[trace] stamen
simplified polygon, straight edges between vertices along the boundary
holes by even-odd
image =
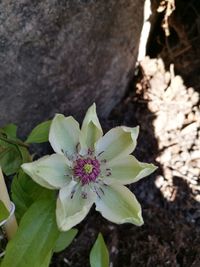
[[[79,158],[74,162],[74,166],[73,171],[75,177],[80,181],[81,181],[82,185],[88,184],[91,182],[95,182],[97,178],[98,177],[99,177],[101,171],[100,168],[100,164],[98,160],[93,158],[87,157],[89,158]]]
[[[76,148],[77,154],[79,151],[80,143],[77,143]]]
[[[82,192],[81,195],[83,199],[87,199],[87,193],[86,192]]]
[[[99,198],[100,200],[101,198],[101,197],[96,187],[94,185],[94,190],[97,195]]]
[[[106,168],[106,176],[111,176],[112,175],[112,171],[111,173],[112,169],[110,168]]]
[[[99,188],[103,195],[105,194],[102,188],[100,186]]]
[[[102,151],[96,156],[100,157],[99,156],[105,152],[106,151]]]
[[[70,198],[73,199],[75,193],[75,189],[74,188],[71,192]]]
[[[94,152],[95,151],[89,148],[88,149],[88,155],[93,155]]]

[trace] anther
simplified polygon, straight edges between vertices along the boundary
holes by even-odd
[[[101,187],[99,188],[103,195],[105,194],[102,188]]]
[[[82,192],[81,195],[83,199],[87,199],[87,193],[86,192]]]
[[[102,151],[96,156],[99,156],[105,152],[106,151]]]
[[[80,143],[77,143],[76,148],[77,154],[79,151],[79,149]]]
[[[92,155],[94,152],[95,151],[89,148],[88,149],[88,155]]]
[[[70,198],[72,199],[73,198],[75,193],[75,189],[74,188],[71,192]]]

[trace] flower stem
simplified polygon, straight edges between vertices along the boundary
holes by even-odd
[[[9,212],[12,206],[10,199],[5,182],[4,177],[2,171],[0,166],[0,199],[4,204],[8,210]],[[18,227],[16,219],[14,213],[7,221],[5,224],[5,229],[6,235],[8,239],[9,240],[13,238],[16,232]]]
[[[8,143],[15,145],[22,146],[28,148],[29,148],[29,145],[19,140],[13,140],[9,138],[5,137],[4,137],[0,135],[0,139]],[[0,133],[1,135],[1,131]]]

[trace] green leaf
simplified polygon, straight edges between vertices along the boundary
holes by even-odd
[[[0,199],[0,222],[1,222],[8,218],[9,214],[9,212],[2,201]]]
[[[22,163],[27,162],[29,162],[31,159],[30,155],[24,143],[16,137],[16,133],[17,129],[16,125],[12,124],[10,124],[0,129],[0,164],[4,173],[8,176],[13,174],[17,172],[19,169]]]
[[[51,259],[53,253],[52,252],[51,250],[48,255],[46,257],[43,263],[41,263],[43,264],[38,267],[49,267],[49,266]]]
[[[90,263],[91,267],[109,267],[109,255],[108,250],[104,241],[103,237],[101,233],[99,233],[98,237],[90,253]]]
[[[78,231],[77,229],[72,229],[66,232],[60,232],[60,234],[55,246],[54,251],[55,252],[57,253],[62,251],[69,246],[75,237],[77,235]]]
[[[35,127],[29,135],[26,141],[26,143],[40,143],[47,142],[48,140],[50,126],[52,121],[50,120],[48,121],[44,121],[46,122],[41,123]]]
[[[19,151],[21,155],[22,163],[26,163],[31,161],[31,156],[28,150],[27,149],[27,148],[20,146],[18,146]]]
[[[2,128],[3,132],[7,135],[6,136],[13,138],[16,138],[17,130],[17,126],[14,124],[9,124],[5,126]]]
[[[18,171],[22,163],[22,159],[18,149],[17,146],[6,142],[0,139],[0,165],[3,171],[7,176],[13,174]]]
[[[58,239],[59,233],[56,222],[55,213],[55,201],[51,201],[43,199],[34,203],[29,209],[26,213],[22,219],[17,232],[14,238],[8,243],[5,256],[1,265],[1,267],[36,267],[45,266],[45,260],[49,258],[49,254],[55,246],[56,240]]]
[[[18,174],[14,177],[11,188],[12,198],[16,206],[16,216],[18,220],[19,221],[24,214],[31,205],[36,201],[46,198],[55,198],[55,191],[49,190],[45,188],[44,188],[37,184],[26,174],[21,170],[20,170]]]

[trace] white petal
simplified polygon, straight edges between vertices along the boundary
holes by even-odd
[[[104,217],[110,221],[118,224],[127,223],[131,223],[139,226],[143,224],[143,221],[141,213],[141,207],[139,203],[132,192],[127,188],[121,185],[117,184],[113,184],[109,186],[103,186],[102,189],[104,192],[104,194],[101,194],[101,198],[97,198],[95,202],[96,206],[96,210],[100,212],[102,215]]]
[[[124,157],[132,153],[136,145],[136,140],[138,136],[139,131],[139,127],[132,128],[123,126],[121,127],[117,127],[112,129],[101,138],[99,140],[96,144],[95,148],[96,152],[97,155],[101,153],[100,158],[102,159],[106,159],[107,161],[111,160],[115,158]]]
[[[157,169],[157,167],[152,164],[144,163],[138,161],[134,156],[130,155],[126,157],[114,160],[110,162],[109,162],[108,166],[110,170],[111,175],[105,178],[106,183],[110,182],[112,183],[117,181],[118,183],[123,184],[129,184],[135,182],[148,175],[149,175]],[[106,173],[106,170],[103,172]]]
[[[61,114],[57,114],[52,121],[49,134],[49,141],[54,151],[60,154],[65,154],[70,157],[74,154],[76,153],[77,146],[79,142],[79,139],[80,131],[78,122],[72,117],[71,116],[67,117]]]
[[[96,113],[96,106],[94,103],[88,110],[83,121],[80,138],[81,149],[85,149],[87,150],[88,148],[93,149],[94,147],[94,145],[99,138],[102,137],[103,133],[99,120]]]
[[[26,163],[21,166],[25,173],[26,173],[37,183],[44,187],[51,189],[59,189],[69,183],[70,179],[65,175],[70,175],[71,171],[67,163],[67,160],[64,155],[54,154],[52,155],[43,157],[40,159],[30,163]]]
[[[72,181],[69,185],[64,188],[61,189],[57,200],[56,214],[57,222],[58,226],[61,231],[67,231],[77,224],[79,223],[85,218],[94,202],[96,195],[86,187],[83,188],[81,185],[76,183],[77,182]],[[85,193],[86,197],[84,199],[83,193]]]

